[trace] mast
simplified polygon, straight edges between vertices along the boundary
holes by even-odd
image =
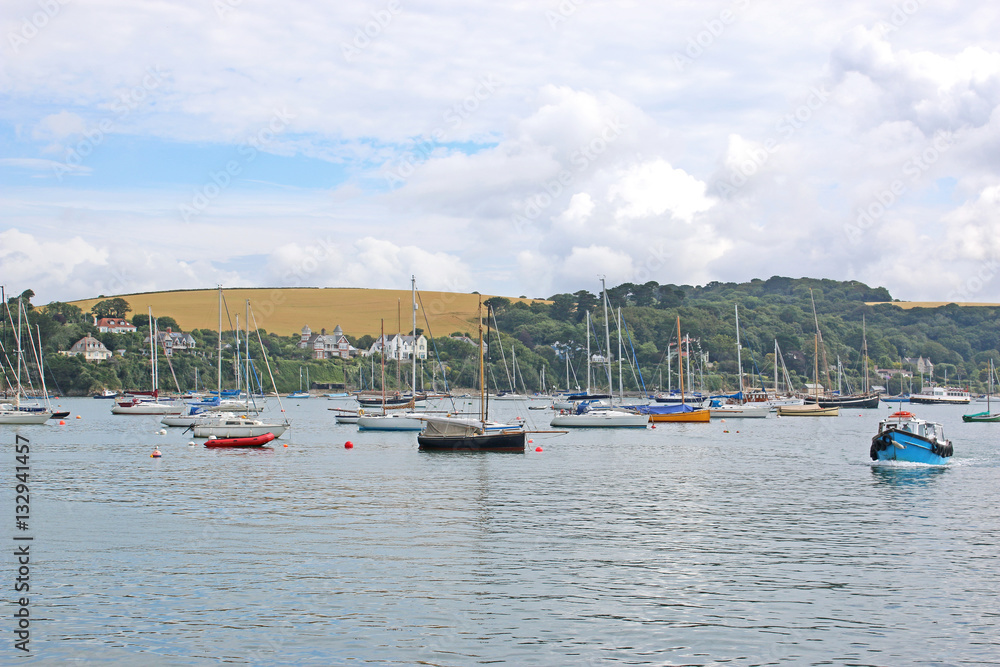
[[[485,365],[483,355],[483,334],[482,311],[482,297],[480,294],[479,299],[479,304],[477,312],[479,321],[478,324],[478,353],[479,369],[480,391],[480,420],[485,427],[486,416],[487,412],[486,399]]]
[[[688,334],[685,339],[685,353],[687,356],[687,372],[689,380],[689,385],[693,385],[693,381],[690,379],[694,376],[691,371],[690,339],[690,335]]]
[[[222,361],[221,357],[222,347],[222,289],[221,284],[218,287],[219,298],[218,319],[218,331],[217,354],[217,389],[219,398],[221,402],[221,373]]]
[[[814,392],[815,394],[817,407],[819,407],[818,373],[819,361],[819,335],[818,330],[814,336]]]
[[[246,323],[246,347],[245,362],[246,366],[244,375],[246,380],[246,409],[249,411],[251,395],[250,370],[250,356],[249,352],[250,330],[250,300],[246,298],[246,313],[245,317]]]
[[[385,412],[385,350],[386,344],[384,332],[384,319],[381,319],[381,355],[381,365],[382,405],[383,415]]]
[[[683,406],[685,403],[683,376],[683,360],[681,357],[681,339],[679,315],[677,317],[678,347],[678,353],[679,361],[678,365],[679,371],[679,381],[681,396],[681,402]]]
[[[618,312],[617,327],[618,337],[618,348],[619,394],[621,402],[624,404],[623,380],[622,377],[623,372],[622,365],[622,346],[621,325],[622,319],[621,308],[619,305]]]
[[[776,338],[774,341],[774,384],[775,400],[777,397],[779,392],[778,391],[779,384],[778,383],[778,346]]]
[[[826,379],[825,390],[829,391],[830,388],[829,365],[826,358],[825,350],[825,346],[822,346],[822,337],[818,323],[818,317],[816,312],[812,289],[810,287],[810,295],[816,331],[817,347],[822,350],[824,371]],[[818,368],[817,370],[816,382],[818,386]]]
[[[154,399],[158,397],[158,384],[157,361],[156,349],[158,334],[155,321],[152,315],[151,306],[148,306],[148,314],[150,329],[151,361],[151,380],[153,395]]]
[[[415,399],[417,391],[416,383],[417,367],[417,345],[416,322],[416,313],[417,307],[415,291],[415,276],[411,274],[412,319],[412,344],[411,348],[412,354],[412,393]]]
[[[863,313],[863,341],[862,346],[864,369],[864,393],[867,395],[870,391],[868,369],[868,355],[866,339],[866,329],[865,316]]]
[[[611,369],[610,346],[610,337],[608,311],[608,301],[605,282],[605,277],[601,277],[602,287],[602,298],[605,326],[605,339],[606,337],[605,353],[606,357],[605,362],[608,381],[608,393],[613,395],[612,374]]]
[[[589,309],[586,313],[587,350],[587,379],[586,392],[589,396],[591,387],[591,359],[590,336],[590,322]]]
[[[741,346],[739,329],[738,308],[738,304],[734,304],[736,327],[736,342],[738,366],[740,401],[741,406],[745,402],[743,383],[741,355]]]
[[[18,325],[15,339],[17,346],[17,367],[16,376],[17,390],[16,388],[14,407],[16,408],[20,406],[20,396],[22,392],[21,381],[22,349],[21,329],[22,325],[22,319],[21,314],[23,309],[23,305],[20,296],[18,298]]]

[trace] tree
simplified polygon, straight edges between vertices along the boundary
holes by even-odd
[[[107,299],[95,303],[91,310],[92,314],[99,319],[108,318],[119,318],[124,319],[128,313],[132,310],[127,301],[119,297]]]
[[[511,304],[511,301],[504,297],[496,296],[488,299],[483,302],[487,309],[492,308],[495,316],[499,316],[509,308]]]
[[[594,311],[597,305],[598,301],[595,295],[586,290],[579,290],[572,295],[576,298],[576,319],[579,323],[584,320],[586,311]]]

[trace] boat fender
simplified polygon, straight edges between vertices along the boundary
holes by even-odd
[[[884,451],[886,449],[892,444],[890,438],[885,434],[881,434],[872,438],[872,445],[870,451],[870,456],[872,460],[878,460],[878,452]]]

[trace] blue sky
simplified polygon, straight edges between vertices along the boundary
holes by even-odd
[[[885,287],[902,299],[1000,301],[997,262],[1000,189],[1000,46],[994,9],[987,3],[725,2],[592,2],[486,3],[381,1],[337,7],[242,0],[160,3],[11,0],[0,11],[0,278],[9,291],[36,290],[38,302],[161,289],[293,285],[405,288],[413,274],[420,288],[542,297],[624,281],[694,284],[780,275],[854,279]]]

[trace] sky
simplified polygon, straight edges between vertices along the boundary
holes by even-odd
[[[11,294],[33,289],[36,303],[168,289],[295,286],[408,288],[412,274],[419,289],[540,297],[626,282],[696,285],[782,276],[859,280],[905,300],[1000,301],[1000,14],[984,1],[634,2],[575,0],[491,3],[447,0],[350,2],[6,0],[0,9],[0,281]]]

